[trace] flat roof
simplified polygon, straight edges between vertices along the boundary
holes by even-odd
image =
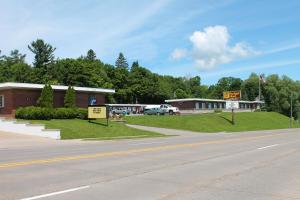
[[[184,99],[172,99],[166,100],[164,101],[168,103],[175,102],[181,102],[194,101],[198,101],[213,102],[225,102],[228,100],[217,99],[213,99],[197,98],[186,98]],[[244,103],[265,103],[262,101],[246,101],[240,100],[237,102]]]
[[[137,107],[141,106],[139,107],[154,106],[161,106],[157,104],[104,104],[106,105],[114,107],[113,106],[119,107],[117,106],[122,107]]]
[[[118,106],[123,107],[121,106],[128,107],[141,106],[147,106],[144,104],[106,104],[104,105],[113,106]]]
[[[45,85],[46,84],[41,84],[23,83],[10,82],[6,82],[4,83],[0,83],[0,90],[11,89],[42,89]],[[86,87],[75,87],[75,86],[73,87],[75,91],[87,92],[102,93],[115,93],[115,90],[113,89],[96,88]],[[68,88],[68,86],[60,85],[51,85],[52,89],[55,90],[67,90]]]

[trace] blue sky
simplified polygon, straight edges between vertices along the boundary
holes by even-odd
[[[265,0],[223,0],[186,0],[182,1],[168,0],[129,0],[125,1],[113,0],[86,0],[82,1],[76,0],[34,0],[0,0],[0,48],[3,54],[8,54],[10,50],[18,49],[23,53],[27,54],[27,61],[32,62],[33,55],[28,51],[27,46],[33,40],[41,38],[57,48],[55,55],[60,58],[69,57],[78,57],[85,54],[89,48],[96,51],[97,55],[103,62],[113,64],[119,52],[123,52],[130,63],[137,59],[141,65],[157,73],[178,76],[189,76],[200,75],[203,84],[210,84],[214,83],[223,76],[233,76],[243,78],[247,78],[251,72],[270,74],[275,73],[287,75],[294,79],[299,80],[300,68],[300,0],[283,1]]]

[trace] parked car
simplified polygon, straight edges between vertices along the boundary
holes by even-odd
[[[164,115],[164,111],[160,108],[148,108],[150,109],[145,109],[144,112],[145,115]]]
[[[122,109],[121,108],[117,109],[114,109],[110,112],[114,115],[116,114],[129,115],[130,113],[130,111],[126,109]]]
[[[172,105],[167,104],[163,104],[159,107],[164,111],[162,112],[167,113],[171,115],[178,114],[180,113],[179,109],[177,107],[173,107]]]

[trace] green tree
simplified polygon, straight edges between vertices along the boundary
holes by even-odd
[[[145,103],[158,103],[158,97],[157,99],[159,84],[159,76],[156,75],[152,73],[147,69],[136,65],[132,67],[130,72],[129,79],[129,89],[128,94],[130,97],[130,101],[136,103],[134,102]]]
[[[193,97],[199,97],[197,98],[205,96],[203,92],[203,87],[201,87],[201,78],[198,76],[196,76],[191,78],[187,81],[189,89],[191,94],[189,94]]]
[[[113,86],[116,90],[116,92],[114,96],[117,102],[124,103],[133,101],[129,84],[129,78],[130,72],[129,74],[128,64],[126,59],[122,53],[120,53],[115,63],[116,68],[111,69],[109,73],[112,81]]]
[[[128,65],[129,66],[126,59],[123,54],[124,53],[119,53],[119,55],[115,63],[115,65],[118,69],[119,66],[119,68],[123,68],[128,69]]]
[[[43,68],[45,71],[49,64],[53,63],[55,57],[54,56],[54,52],[56,49],[49,44],[44,42],[45,41],[41,39],[37,39],[37,40],[32,42],[28,47],[31,52],[35,54],[34,59],[34,66],[38,68]]]
[[[131,68],[135,68],[140,66],[139,65],[138,61],[134,61],[132,64]]]
[[[242,97],[244,100],[255,101],[259,94],[259,78],[257,74],[253,73],[249,76],[249,78],[244,81],[242,85]],[[263,84],[262,87],[263,89]]]
[[[1,82],[10,81],[24,82],[29,81],[29,75],[31,70],[30,66],[25,63],[25,54],[21,54],[18,50],[14,50],[12,51],[11,51],[9,56],[3,55],[0,59],[0,80]]]
[[[9,56],[3,56],[4,63],[5,61],[7,65],[10,66],[15,64],[24,63],[25,63],[25,59],[26,55],[24,54],[22,54],[18,51],[20,50],[15,50],[11,51]]]
[[[85,58],[89,61],[95,61],[96,59],[96,54],[91,48],[90,51],[89,49]]]
[[[53,107],[53,92],[52,88],[50,84],[45,84],[44,88],[42,90],[41,95],[38,100],[37,103],[40,107],[51,108]]]
[[[185,91],[179,88],[175,90],[175,95],[177,99],[181,99],[189,97],[188,96]]]
[[[31,75],[32,69],[29,64],[23,63],[18,63],[11,66],[11,68],[12,78],[11,76],[12,81],[16,82],[20,82],[24,83],[27,82],[31,82]]]
[[[73,87],[69,86],[67,91],[66,92],[64,99],[64,106],[67,108],[75,108],[76,106],[76,93]]]
[[[208,90],[209,94],[208,95],[209,98],[222,99],[223,97],[223,92],[226,91],[230,91],[241,90],[243,81],[239,78],[229,77],[224,77],[220,79],[219,79],[218,83],[214,85],[211,85]]]

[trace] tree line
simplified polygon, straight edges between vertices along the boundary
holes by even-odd
[[[77,58],[55,58],[55,52],[56,48],[41,39],[37,39],[28,45],[28,49],[34,54],[34,60],[32,64],[26,63],[25,59],[26,55],[16,50],[11,51],[9,55],[2,55],[0,50],[0,82],[11,82],[44,83],[72,86],[111,88],[116,89],[116,93],[107,97],[108,103],[137,103],[158,104],[163,103],[165,99],[182,98],[203,98],[222,99],[224,91],[238,90],[242,90],[242,99],[252,101],[257,99],[259,91],[259,75],[253,73],[245,80],[233,77],[223,77],[215,84],[209,86],[201,84],[201,80],[200,76],[188,77],[177,77],[166,75],[161,75],[154,73],[142,66],[136,61],[129,65],[125,57],[122,53],[119,54],[114,65],[103,63],[92,49],[88,50],[86,54]],[[275,74],[265,77],[265,83],[261,83],[262,98],[265,102],[267,111],[274,111],[289,115],[291,106],[291,99],[293,103],[293,116],[298,119],[300,116],[300,82],[293,80],[286,76],[279,76]]]

